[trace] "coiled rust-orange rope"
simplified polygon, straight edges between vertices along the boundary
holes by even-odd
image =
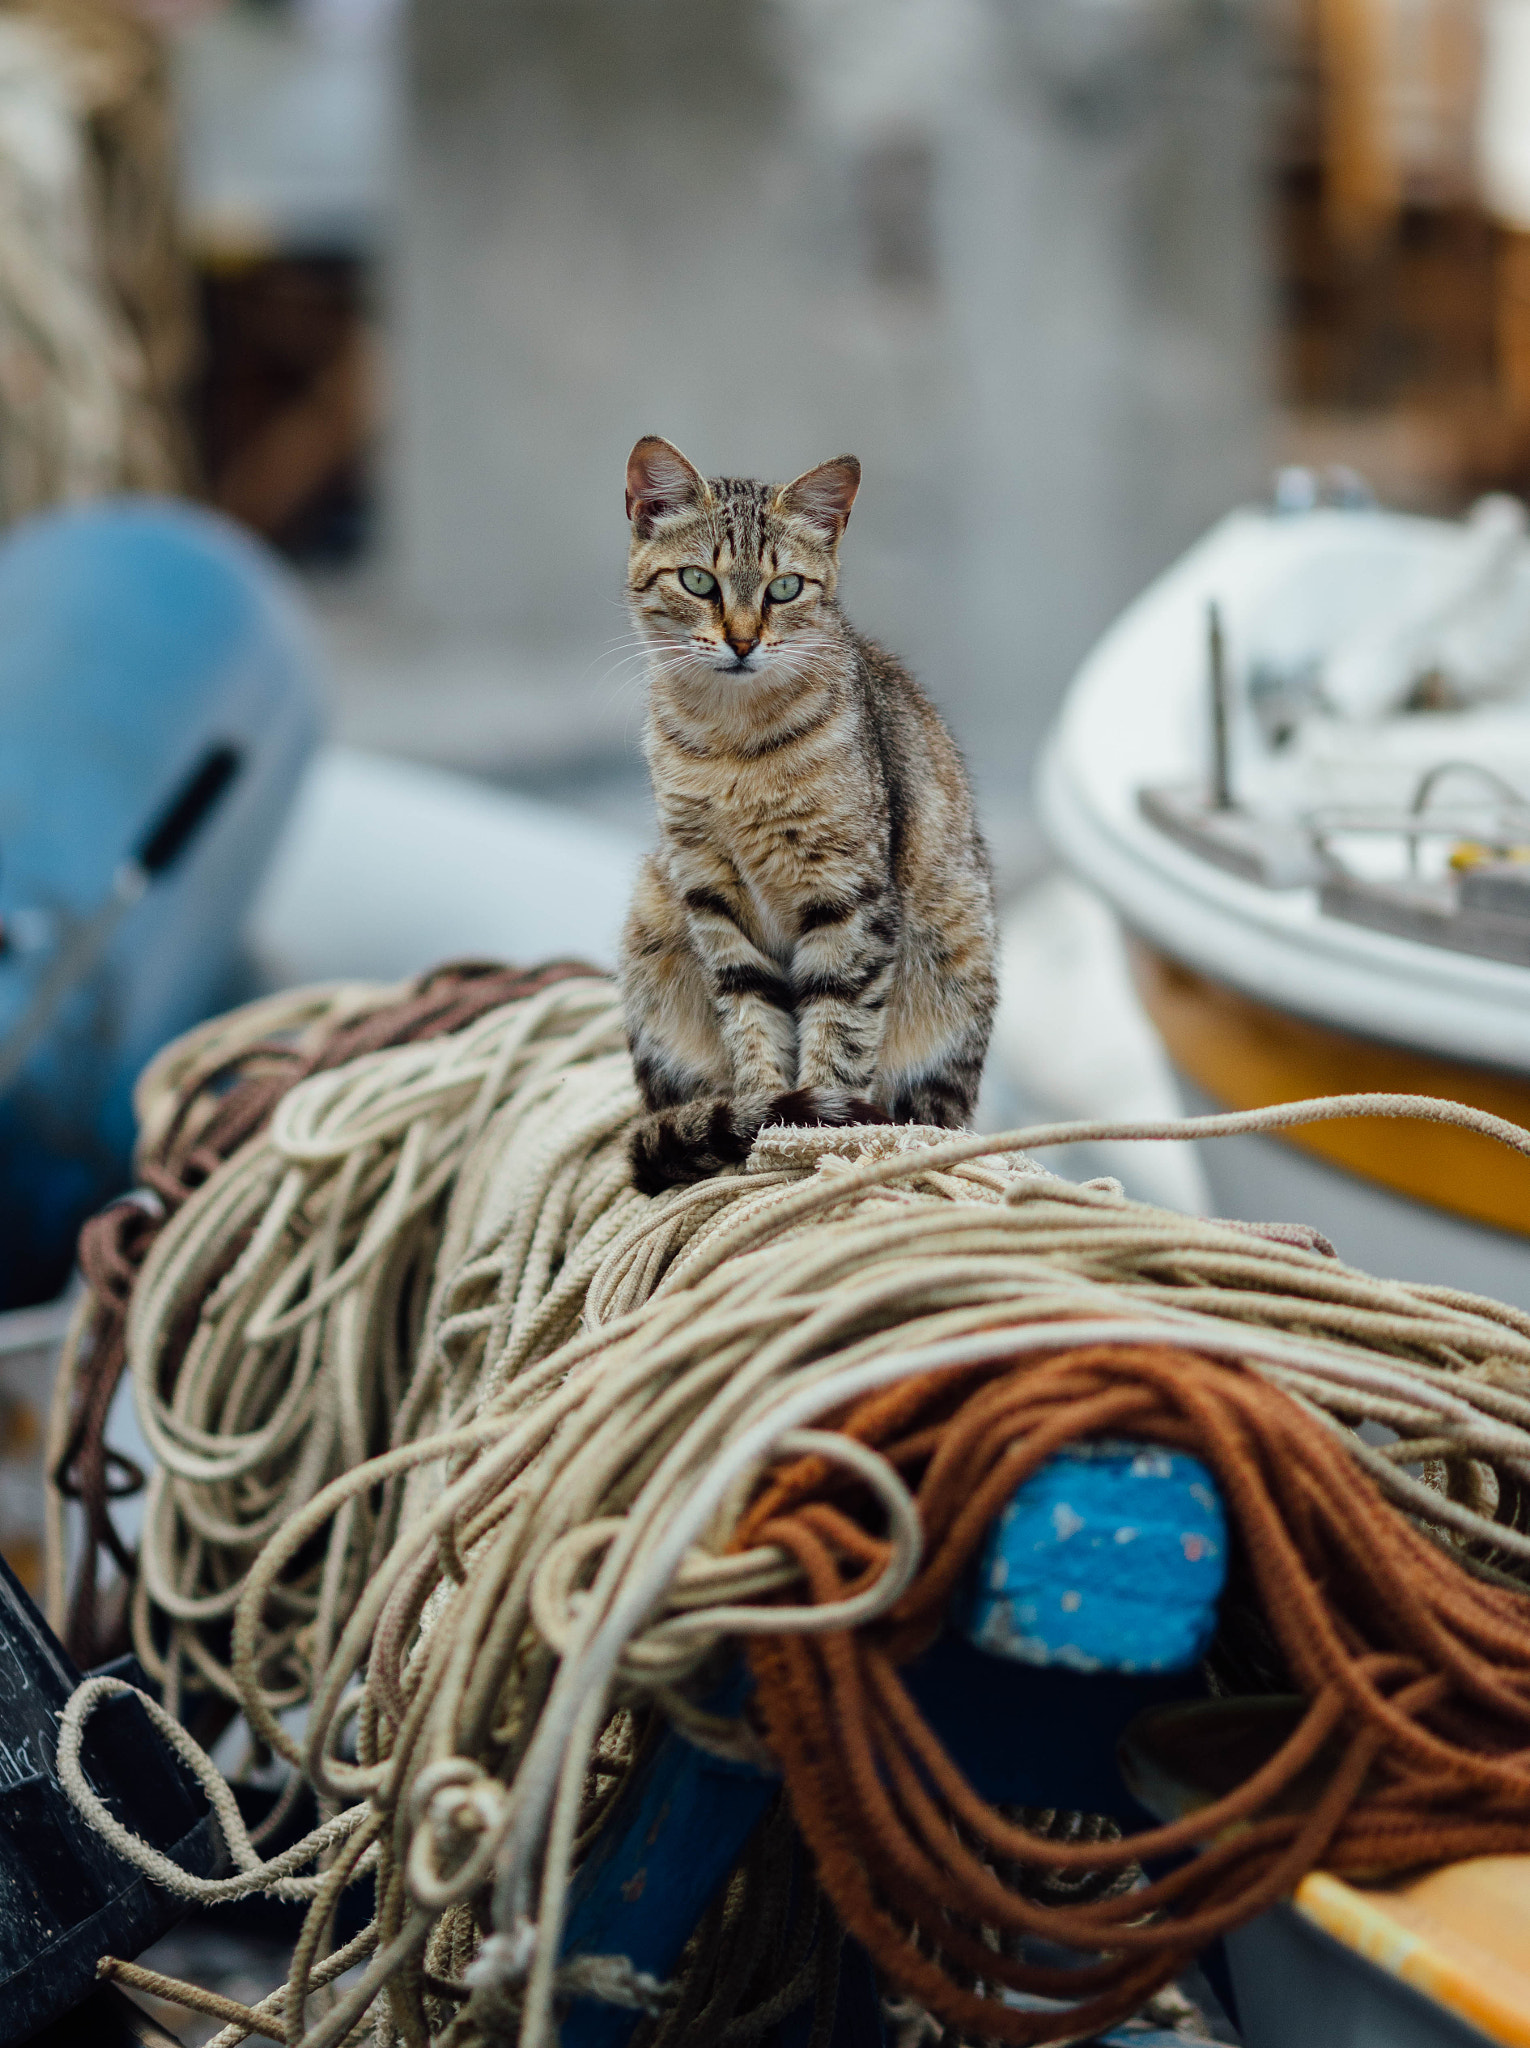
[[[758,1637],[750,1650],[760,1713],[825,1893],[888,1980],[949,2024],[1011,2044],[1077,2038],[1130,2014],[1209,1941],[1284,1896],[1314,1866],[1364,1878],[1469,1855],[1530,1851],[1530,1596],[1473,1577],[1375,1490],[1322,1419],[1252,1374],[1179,1348],[1121,1345],[910,1381],[855,1405],[838,1425],[886,1455],[915,1492],[926,1544],[920,1573],[888,1617],[855,1633]],[[1255,1600],[1304,1703],[1284,1744],[1238,1788],[1187,1817],[1115,1842],[1059,1843],[1024,1831],[973,1792],[922,1718],[898,1670],[932,1641],[987,1527],[1017,1486],[1062,1446],[1106,1435],[1155,1442],[1199,1456],[1215,1474]],[[840,1600],[877,1576],[889,1555],[872,1510],[838,1469],[809,1456],[774,1475],[738,1528],[735,1548],[777,1543],[798,1558],[816,1603]],[[1201,1853],[1134,1889],[1081,1904],[1043,1904],[1004,1884],[993,1865],[1031,1872],[1126,1869],[1196,1849]],[[1027,1960],[1017,1949],[1023,1936],[1042,1937],[1093,1958],[1071,1966]],[[1002,2001],[1004,1987],[1066,2003],[1060,2011],[1019,2010]]]

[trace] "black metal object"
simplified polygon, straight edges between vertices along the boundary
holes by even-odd
[[[1229,725],[1229,682],[1227,670],[1225,633],[1220,606],[1213,601],[1208,607],[1207,620],[1208,642],[1208,677],[1211,747],[1209,801],[1215,811],[1227,811],[1234,808],[1231,775]]]
[[[181,1918],[181,1903],[121,1859],[76,1812],[56,1779],[58,1715],[81,1676],[11,1571],[0,1561],[0,2048],[26,2041],[95,1992],[95,1962],[104,1953],[133,1956]],[[82,1760],[88,1775],[118,1819],[194,1875],[212,1875],[221,1866],[222,1840],[201,1791],[157,1735],[138,1701],[126,1696],[103,1704],[89,1722]],[[142,1684],[135,1660],[123,1658],[106,1670]]]
[[[180,858],[238,774],[241,763],[239,748],[220,742],[207,749],[147,829],[134,853],[134,859],[148,877],[154,878],[170,869]]]

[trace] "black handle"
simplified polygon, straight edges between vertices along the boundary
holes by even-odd
[[[150,878],[157,878],[179,859],[240,772],[241,752],[227,743],[210,747],[149,827],[135,851],[134,859]]]

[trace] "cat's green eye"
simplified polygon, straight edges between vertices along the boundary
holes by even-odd
[[[793,600],[800,594],[803,587],[803,578],[796,574],[787,574],[776,577],[768,586],[768,595],[773,602],[784,603]]]
[[[703,598],[713,596],[718,587],[716,578],[710,573],[701,568],[688,566],[679,570],[679,579],[684,589],[692,595]]]

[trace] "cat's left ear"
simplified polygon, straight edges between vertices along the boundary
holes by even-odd
[[[658,435],[646,435],[636,443],[628,459],[626,478],[626,513],[640,539],[649,536],[656,520],[704,504],[710,495],[704,479],[678,448]]]
[[[854,455],[840,455],[806,472],[778,492],[775,504],[779,512],[801,519],[815,528],[830,545],[837,544],[847,522],[859,488],[861,473],[860,463]]]

